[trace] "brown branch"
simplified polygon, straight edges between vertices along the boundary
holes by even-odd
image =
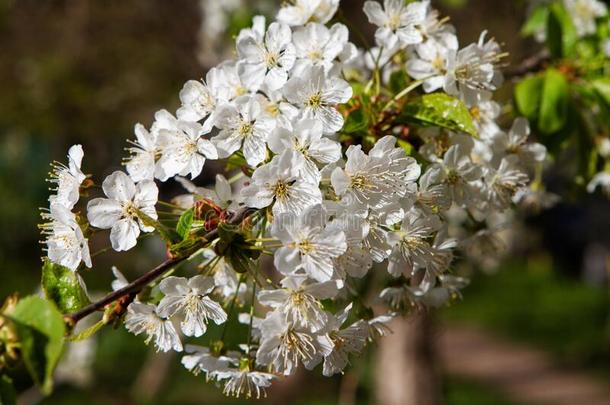
[[[519,65],[513,66],[508,68],[503,72],[505,77],[509,79],[512,78],[523,76],[529,73],[539,71],[549,61],[551,57],[550,53],[548,49],[544,49],[539,52],[523,60]]]
[[[120,289],[109,294],[100,300],[93,303],[75,312],[64,317],[65,321],[72,326],[85,317],[94,312],[101,310],[109,304],[127,296],[134,296],[138,293],[146,286],[181,262],[187,259],[188,255],[172,257],[165,261],[127,285]],[[248,208],[242,208],[236,212],[226,224],[233,225],[240,224],[252,211]],[[205,234],[201,239],[201,248],[206,243],[216,238],[218,234],[218,229],[216,228]]]

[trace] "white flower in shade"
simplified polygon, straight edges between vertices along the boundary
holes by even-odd
[[[432,182],[443,183],[447,185],[452,199],[457,205],[461,206],[469,203],[472,198],[476,195],[476,189],[471,183],[481,178],[483,173],[481,167],[473,164],[468,154],[464,153],[463,148],[459,145],[454,145],[444,154],[443,161],[432,166],[442,170],[435,170],[434,174],[431,179]]]
[[[344,203],[355,206],[377,208],[395,202],[407,194],[409,184],[413,183],[420,175],[420,167],[412,157],[407,157],[402,148],[395,148],[396,137],[386,136],[379,140],[368,155],[363,152],[360,145],[351,145],[346,152],[347,161],[344,169],[338,167],[334,169],[331,175],[331,183],[337,195],[341,197]]]
[[[325,25],[317,23],[310,23],[305,26],[297,28],[293,34],[293,42],[296,49],[297,60],[291,74],[292,76],[300,74],[308,65],[323,66],[327,74],[334,65],[336,61],[344,50],[348,43],[349,32],[345,25],[338,23],[334,24],[329,30]]]
[[[225,78],[221,69],[213,68],[207,72],[205,82],[190,80],[185,83],[179,95],[182,105],[176,112],[178,119],[191,122],[197,122],[205,118],[205,120],[201,129],[202,133],[206,133],[210,131],[214,123],[214,112],[219,104],[228,100],[230,93],[229,89],[225,83]]]
[[[300,168],[300,173],[303,178],[313,183],[318,183],[320,179],[319,165],[325,165],[336,161],[341,158],[341,147],[339,143],[323,136],[323,127],[321,122],[309,119],[303,119],[293,124],[292,129],[280,128],[276,128],[272,133],[268,140],[269,147],[275,154],[280,154],[287,150],[294,151],[294,164]]]
[[[448,68],[444,89],[449,94],[458,96],[469,105],[474,105],[481,99],[486,100],[491,97],[491,92],[497,89],[503,79],[501,74],[498,69],[498,63],[503,57],[500,46],[492,39],[486,42],[485,41],[486,32],[483,32],[480,37],[479,42],[471,44],[457,52],[455,59],[450,61]]]
[[[332,316],[327,324],[328,336],[333,344],[333,348],[331,352],[324,356],[323,375],[328,377],[342,372],[349,363],[349,354],[359,354],[367,343],[368,339],[368,326],[365,322],[361,320],[341,330],[341,327],[346,321],[353,304],[349,304],[345,309]]]
[[[324,356],[331,352],[333,345],[328,336],[324,334],[320,335],[297,327],[286,321],[284,314],[273,310],[261,323],[261,330],[262,334],[259,347],[256,354],[256,363],[263,366],[270,366],[274,372],[286,375],[291,375],[301,362],[307,367],[317,360],[320,356]]]
[[[501,112],[501,106],[497,102],[490,100],[487,101],[482,101],[475,105],[470,107],[470,112],[474,123],[480,138],[485,141],[494,139],[496,135],[501,131],[496,121]]]
[[[149,132],[142,124],[136,124],[134,128],[134,132],[136,136],[136,142],[129,141],[134,145],[128,148],[131,155],[126,162],[126,169],[132,180],[136,182],[144,180],[153,180],[156,175],[161,175],[158,171],[156,161],[159,150],[157,144],[157,132],[153,131]]]
[[[348,214],[345,213],[337,218],[337,217],[329,224],[329,228],[344,232],[346,236],[346,243],[347,247],[345,253],[333,260],[335,273],[338,279],[343,280],[348,275],[355,278],[362,278],[372,266],[372,259],[370,250],[364,245],[363,241],[369,232],[368,224],[363,216]]]
[[[292,43],[292,34],[289,26],[275,22],[270,24],[262,41],[252,36],[244,36],[237,39],[237,52],[240,59],[238,66],[239,75],[245,86],[254,92],[264,85],[269,89],[274,90],[278,89],[285,84],[288,78],[288,73],[295,63],[295,49]]]
[[[234,105],[230,104],[224,105],[217,110],[216,121],[215,125],[220,129],[220,133],[212,139],[218,150],[219,158],[225,158],[241,148],[248,165],[255,167],[266,159],[266,143],[269,133],[273,130],[274,124],[273,120],[264,115],[260,105],[255,97],[243,96],[235,100]]]
[[[425,92],[432,92],[442,88],[446,85],[448,71],[456,56],[458,45],[457,37],[452,34],[448,34],[437,40],[431,39],[415,47],[415,51],[408,60],[406,65],[406,69],[410,77],[419,80],[423,80],[423,88]]]
[[[161,292],[165,295],[158,305],[157,312],[160,316],[169,318],[179,313],[184,315],[181,325],[182,332],[187,336],[193,336],[198,337],[203,335],[207,329],[207,323],[211,320],[218,324],[224,323],[227,319],[227,314],[219,304],[208,297],[207,294],[211,293],[215,286],[212,278],[197,275],[187,280],[186,278],[170,276],[161,281],[159,285]]]
[[[451,206],[452,200],[447,188],[447,185],[443,183],[436,183],[442,177],[439,172],[442,168],[437,165],[435,166],[430,166],[426,172],[419,178],[419,187],[417,191],[416,201],[421,208],[428,212],[437,213],[448,210]]]
[[[247,38],[251,38],[258,43],[262,43],[264,40],[266,28],[266,17],[259,15],[252,17],[252,25],[253,26],[241,29],[236,39],[236,43],[243,40]]]
[[[113,249],[117,251],[129,250],[136,245],[140,230],[150,232],[155,229],[145,225],[140,217],[142,213],[153,219],[157,218],[155,207],[158,195],[158,189],[153,181],[147,180],[135,184],[124,172],[116,171],[105,179],[102,185],[103,191],[108,198],[97,198],[90,201],[87,208],[87,217],[92,226],[102,229],[111,229],[110,238]]]
[[[259,399],[261,396],[266,397],[266,388],[270,387],[273,380],[277,378],[274,374],[258,371],[250,371],[249,367],[241,368],[239,369],[233,369],[221,370],[211,373],[214,378],[220,382],[224,382],[223,393],[228,396],[238,397],[253,398]]]
[[[392,276],[397,277],[403,274],[410,276],[415,268],[424,268],[431,267],[434,272],[442,270],[434,268],[435,263],[434,258],[435,252],[429,242],[434,233],[440,228],[440,219],[434,215],[427,215],[418,210],[414,209],[406,213],[399,231],[389,233],[388,237],[392,245],[394,246],[388,260],[388,271]]]
[[[184,367],[195,375],[199,375],[203,371],[208,379],[211,373],[219,372],[228,370],[230,365],[234,366],[238,364],[238,360],[229,356],[215,356],[210,352],[209,348],[196,345],[185,345],[185,351],[187,354],[182,357],[181,362]]]
[[[509,156],[501,160],[499,167],[495,170],[490,168],[486,174],[485,178],[487,195],[487,201],[499,210],[503,210],[509,208],[513,197],[518,189],[524,187],[529,179],[528,175],[521,171],[516,164],[514,157]]]
[[[307,209],[300,215],[290,212],[277,216],[274,221],[271,230],[271,234],[280,240],[283,246],[275,252],[274,263],[277,270],[286,275],[303,273],[319,282],[330,281],[334,272],[333,260],[343,254],[347,248],[345,234],[330,227],[326,227],[326,212],[320,204]]]
[[[391,314],[387,314],[385,315],[381,315],[374,318],[370,319],[365,322],[365,327],[368,326],[368,340],[372,342],[378,339],[378,338],[387,336],[393,333],[388,324],[394,319],[395,315]]]
[[[214,190],[196,186],[194,183],[187,179],[182,177],[176,177],[176,181],[180,183],[187,191],[191,193],[192,198],[188,207],[192,207],[195,201],[201,198],[207,199],[224,209],[235,206],[231,185],[227,179],[222,174],[216,174],[214,185]]]
[[[398,43],[404,46],[420,43],[423,39],[421,32],[416,28],[425,21],[427,11],[428,3],[417,1],[407,4],[402,0],[384,0],[383,5],[383,9],[379,2],[373,1],[365,1],[363,9],[365,14],[367,15],[369,22],[379,27],[375,34],[377,44],[384,47],[391,48]]]
[[[582,37],[596,32],[596,19],[605,16],[607,13],[607,7],[604,2],[597,0],[564,0],[563,2],[572,19],[578,35]]]
[[[317,66],[312,66],[303,70],[302,75],[294,76],[287,82],[283,88],[284,95],[288,101],[302,109],[300,117],[319,120],[323,123],[323,129],[325,133],[334,133],[342,128],[344,120],[342,115],[336,110],[335,105],[347,102],[352,97],[352,88],[346,81],[338,77],[326,77],[323,67]]]
[[[416,26],[416,27],[420,32],[424,40],[431,39],[439,39],[448,34],[455,34],[455,28],[451,25],[446,23],[448,19],[443,19],[439,18],[439,11],[431,7],[430,0],[424,0],[421,2],[426,4],[426,15],[425,20]]]
[[[338,290],[342,283],[335,281],[329,281],[321,283],[308,283],[304,277],[285,277],[281,283],[283,288],[268,290],[262,290],[258,292],[258,299],[261,304],[269,306],[275,310],[284,314],[288,322],[314,332],[323,328],[327,320],[327,314],[324,310],[320,300],[333,298],[337,295]]]
[[[262,93],[255,94],[256,99],[259,103],[262,111],[262,115],[273,122],[273,127],[290,127],[290,123],[299,115],[299,109],[287,102],[281,90],[282,89],[272,91],[263,88]]]
[[[47,246],[47,254],[50,261],[68,268],[75,271],[82,261],[89,269],[92,265],[87,239],[84,236],[74,214],[70,210],[60,203],[52,203],[50,207],[50,212],[42,215],[44,219],[50,221],[42,226],[43,232],[46,236],[45,242]]]
[[[275,156],[271,162],[256,169],[252,176],[250,184],[242,190],[241,195],[245,204],[249,207],[256,208],[264,208],[273,204],[273,215],[289,212],[299,214],[307,207],[322,202],[322,196],[317,183],[309,182],[299,176],[300,168],[294,164],[295,160],[294,153],[287,151],[280,155]]]
[[[203,168],[206,158],[217,159],[218,155],[216,148],[211,141],[201,137],[201,125],[194,122],[178,121],[174,129],[164,129],[159,131],[158,140],[158,144],[161,154],[158,164],[161,174],[159,177],[161,181],[165,181],[170,178],[178,174],[182,176],[190,174],[191,178],[198,176]]]
[[[121,289],[127,286],[129,283],[125,276],[120,271],[116,266],[112,266],[111,270],[115,278],[114,279],[111,283],[111,287],[113,291],[116,291]]]
[[[587,192],[593,193],[599,186],[605,194],[610,196],[610,172],[600,172],[593,176],[593,177],[587,186]]]
[[[146,344],[153,340],[157,351],[161,351],[165,352],[172,350],[180,352],[183,348],[178,334],[170,321],[162,318],[156,313],[154,305],[136,302],[133,302],[128,306],[125,318],[125,325],[128,330],[136,335],[143,333],[147,334]]]
[[[287,2],[281,7],[277,15],[277,20],[291,26],[297,26],[304,25],[309,22],[317,22],[321,24],[325,24],[330,21],[336,12],[339,5],[339,0],[294,0],[296,1]]]
[[[81,170],[81,165],[84,153],[81,145],[73,145],[68,152],[68,166],[56,162],[52,167],[50,182],[57,184],[56,195],[52,195],[49,199],[52,204],[61,204],[70,211],[79,200],[79,192],[80,186],[86,177]]]
[[[232,101],[237,98],[246,94],[248,91],[245,84],[242,81],[238,73],[237,62],[232,60],[228,60],[218,65],[217,67],[222,73],[223,80],[226,87],[227,94],[227,101]]]
[[[515,120],[508,134],[501,132],[496,134],[493,147],[496,154],[500,159],[505,155],[517,156],[520,164],[526,167],[531,167],[536,164],[544,161],[546,157],[546,147],[538,143],[528,143],[527,141],[530,131],[528,120],[521,117]]]

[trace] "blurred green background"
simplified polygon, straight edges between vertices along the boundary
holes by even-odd
[[[69,145],[80,142],[85,150],[84,171],[101,177],[119,168],[123,151],[137,121],[149,126],[155,111],[164,108],[174,112],[178,105],[178,92],[186,80],[203,77],[209,65],[219,60],[218,49],[230,47],[232,37],[254,12],[273,10],[280,1],[248,2],[226,15],[227,29],[213,37],[202,35],[206,23],[198,0],[0,0],[0,225],[1,299],[16,290],[25,295],[36,291],[40,274],[39,207],[45,207],[48,194],[47,174],[51,160],[63,161]],[[470,268],[462,270],[474,276],[463,301],[434,315],[437,330],[471,326],[496,339],[548,354],[557,368],[574,371],[599,384],[610,384],[610,331],[608,279],[610,209],[607,201],[592,197],[572,196],[553,210],[536,216],[520,216],[523,223],[511,256],[493,275]],[[138,338],[121,329],[101,331],[94,344],[94,351],[83,354],[85,368],[78,368],[78,357],[61,374],[55,394],[43,400],[25,378],[19,380],[23,403],[72,404],[123,404],[140,403],[163,404],[233,403],[201,377],[194,377],[181,367],[177,356],[157,356]],[[534,45],[517,37],[525,12],[525,3],[520,1],[448,0],[432,2],[456,25],[462,44],[474,41],[484,28],[511,52],[510,61],[519,61]],[[375,371],[373,351],[354,361],[348,377],[358,376],[358,384],[346,395],[341,375],[329,379],[302,373],[271,390],[268,402],[305,404],[372,403]],[[500,385],[442,368],[442,398],[449,404],[517,404],[518,397],[507,394]],[[107,291],[112,278],[109,265],[116,263],[130,279],[164,256],[153,242],[127,255],[106,254],[85,277],[91,293]],[[359,1],[341,1],[347,16],[359,26],[368,28]],[[507,101],[510,96],[510,83],[500,94]],[[560,193],[563,181],[550,175]],[[212,177],[208,175],[199,180],[204,184]],[[205,3],[204,11],[216,0]],[[92,251],[100,245],[94,239]]]

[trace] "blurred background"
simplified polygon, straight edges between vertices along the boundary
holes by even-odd
[[[68,146],[80,142],[85,150],[84,171],[101,177],[119,168],[124,149],[137,121],[149,127],[155,111],[164,108],[174,112],[178,105],[178,92],[186,80],[203,78],[207,69],[232,54],[231,39],[257,12],[272,16],[280,1],[210,0],[0,0],[0,222],[3,231],[0,235],[0,300],[15,290],[25,295],[34,292],[40,278],[39,207],[47,206],[48,184],[45,180],[51,160],[64,161]],[[483,263],[458,270],[473,278],[462,302],[425,316],[425,323],[418,314],[398,328],[427,328],[425,334],[414,337],[407,332],[390,338],[389,357],[372,350],[354,361],[345,375],[328,379],[303,372],[269,390],[267,403],[328,404],[374,403],[381,388],[392,391],[423,361],[435,376],[417,383],[423,391],[431,380],[437,400],[449,404],[610,403],[610,323],[608,278],[610,261],[610,203],[602,197],[586,196],[568,190],[559,171],[549,173],[552,191],[564,195],[563,201],[552,209],[536,214],[518,213],[518,227],[505,238],[506,258],[496,267]],[[223,397],[217,389],[182,368],[176,355],[157,355],[139,339],[120,329],[103,331],[90,343],[78,344],[66,353],[67,359],[58,372],[57,389],[51,398],[41,398],[25,378],[20,383],[23,403],[68,404],[161,404],[240,403]],[[456,26],[462,45],[475,40],[484,28],[510,51],[510,62],[517,62],[535,50],[535,45],[518,37],[528,4],[521,1],[441,0],[432,2]],[[115,263],[131,279],[160,260],[164,252],[152,243],[126,255],[106,254],[85,277],[91,293],[108,291],[112,278],[110,266]],[[354,24],[373,34],[361,11],[362,1],[342,0],[343,11]],[[403,339],[423,339],[413,344],[423,348],[418,354],[409,353]],[[208,184],[214,174],[210,169],[197,181]],[[498,96],[510,102],[510,82]]]

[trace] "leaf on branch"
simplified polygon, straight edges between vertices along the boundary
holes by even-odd
[[[358,109],[351,111],[346,120],[343,128],[341,132],[349,134],[365,131],[368,127],[369,121],[367,116],[362,108],[358,108]]]
[[[184,240],[188,238],[191,228],[193,224],[194,218],[193,210],[189,209],[183,213],[180,217],[176,226],[176,231],[180,237]]]
[[[515,100],[518,111],[530,121],[533,123],[537,121],[539,110],[544,79],[541,75],[528,77],[516,85],[515,90]]]
[[[52,374],[57,364],[63,348],[64,340],[65,326],[62,315],[52,302],[36,296],[28,296],[18,302],[14,309],[8,315],[15,325],[21,344],[21,351],[25,365],[33,380],[46,395],[52,391]]]
[[[549,8],[549,13],[547,23],[547,44],[553,57],[557,58],[566,57],[571,55],[578,40],[578,36],[570,15],[561,3],[554,3]]]
[[[591,81],[591,84],[598,96],[605,102],[608,107],[610,107],[610,78],[606,77],[601,77]]]
[[[89,304],[90,300],[87,294],[81,279],[78,274],[63,266],[51,262],[47,259],[44,263],[42,270],[42,285],[46,298],[55,303],[60,311],[64,314],[74,312]]]
[[[545,74],[543,80],[538,126],[539,130],[543,133],[547,134],[551,134],[560,130],[565,126],[568,114],[569,90],[569,85],[566,79],[562,73],[555,69],[548,69]]]
[[[180,241],[181,239],[177,232],[172,229],[165,226],[158,221],[152,218],[143,212],[138,210],[138,217],[142,222],[145,226],[149,226],[155,228],[155,230],[159,232],[160,236],[167,242],[171,244],[175,243]]]
[[[469,110],[461,100],[443,93],[431,93],[423,96],[405,105],[399,117],[400,120],[425,126],[437,126],[451,130],[466,133],[474,137],[479,137]]]

